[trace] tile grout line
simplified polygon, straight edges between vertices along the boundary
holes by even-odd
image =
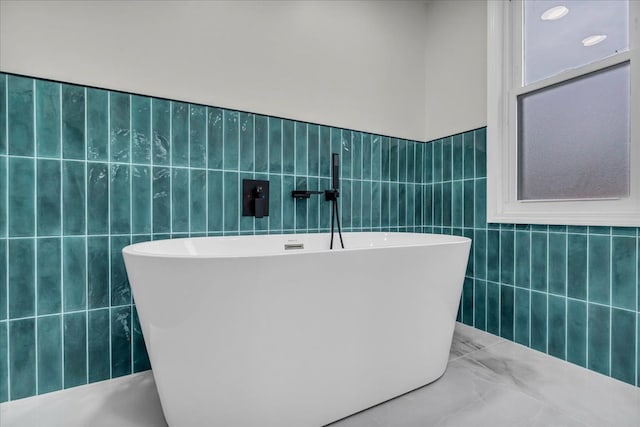
[[[109,262],[108,277],[108,295],[109,299],[108,304],[109,340],[109,378],[113,378],[113,359],[112,330],[112,261],[113,263],[112,250],[111,223],[111,175],[112,173],[111,158],[111,97],[112,93],[110,91],[107,96],[107,136],[106,134],[108,167],[109,191],[107,192],[108,204],[109,208],[107,214],[108,218],[108,222],[107,226],[108,230],[108,258]]]
[[[84,155],[85,159],[84,172],[84,192],[85,196],[84,217],[85,235],[88,235],[88,209],[86,208],[88,200],[88,185],[87,183],[89,178],[88,173],[88,121],[87,106],[88,90],[84,87]],[[85,311],[87,311],[89,307],[89,282],[88,277],[89,273],[88,250],[88,238],[84,237],[85,271]],[[88,312],[85,315],[85,368],[86,372],[85,379],[85,383],[89,385],[89,317]]]

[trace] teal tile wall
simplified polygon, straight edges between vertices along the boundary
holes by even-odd
[[[424,143],[216,108],[23,77],[0,73],[0,300],[0,402],[40,394],[150,369],[120,250],[128,244],[148,240],[190,236],[321,232],[330,228],[330,205],[319,197],[296,201],[289,195],[293,188],[319,190],[330,188],[330,153],[341,152],[342,174],[340,203],[344,230],[422,231],[424,216]],[[259,219],[240,216],[240,184],[243,178],[269,179],[271,196],[270,217]]]
[[[640,267],[639,228],[504,224],[486,223],[486,129],[479,129],[428,143],[425,147],[425,232],[462,235],[473,239],[471,254],[466,274],[458,318],[461,322],[634,385],[640,385],[640,284],[638,278]]]

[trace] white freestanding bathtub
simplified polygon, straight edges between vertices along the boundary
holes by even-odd
[[[124,258],[166,420],[173,427],[209,426],[232,427],[287,427],[322,426],[434,381],[445,372],[471,240],[459,236],[395,233],[344,233],[345,249],[328,250],[329,235],[321,234],[191,238],[140,243],[123,248]]]

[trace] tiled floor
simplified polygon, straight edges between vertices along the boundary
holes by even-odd
[[[449,367],[442,378],[427,386],[332,424],[331,427],[369,427],[492,426],[593,426],[638,427],[640,423],[640,389],[570,364],[486,333],[458,324],[451,351]],[[122,378],[12,402],[0,404],[0,427],[86,427],[166,427],[151,374],[147,372]]]

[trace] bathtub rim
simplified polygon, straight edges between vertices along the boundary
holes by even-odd
[[[343,233],[343,236],[362,234],[399,235],[406,236],[436,236],[447,239],[431,242],[422,240],[414,243],[410,243],[350,248],[343,248],[336,247],[332,250],[327,248],[318,250],[316,249],[281,251],[276,252],[270,251],[253,252],[249,250],[244,254],[231,253],[227,254],[223,253],[193,254],[165,252],[158,252],[140,251],[140,247],[149,245],[157,242],[193,240],[226,239],[232,240],[253,238],[269,236],[294,239],[304,236],[326,236],[328,240],[331,233],[304,233],[245,235],[212,236],[190,237],[182,237],[174,239],[151,240],[127,245],[122,250],[123,255],[148,258],[177,259],[225,259],[283,256],[293,256],[328,253],[348,253],[356,251],[387,250],[394,249],[452,245],[471,243],[472,239],[464,236],[430,233],[380,232],[373,232],[351,232]],[[338,237],[334,236],[334,245],[338,244]]]

